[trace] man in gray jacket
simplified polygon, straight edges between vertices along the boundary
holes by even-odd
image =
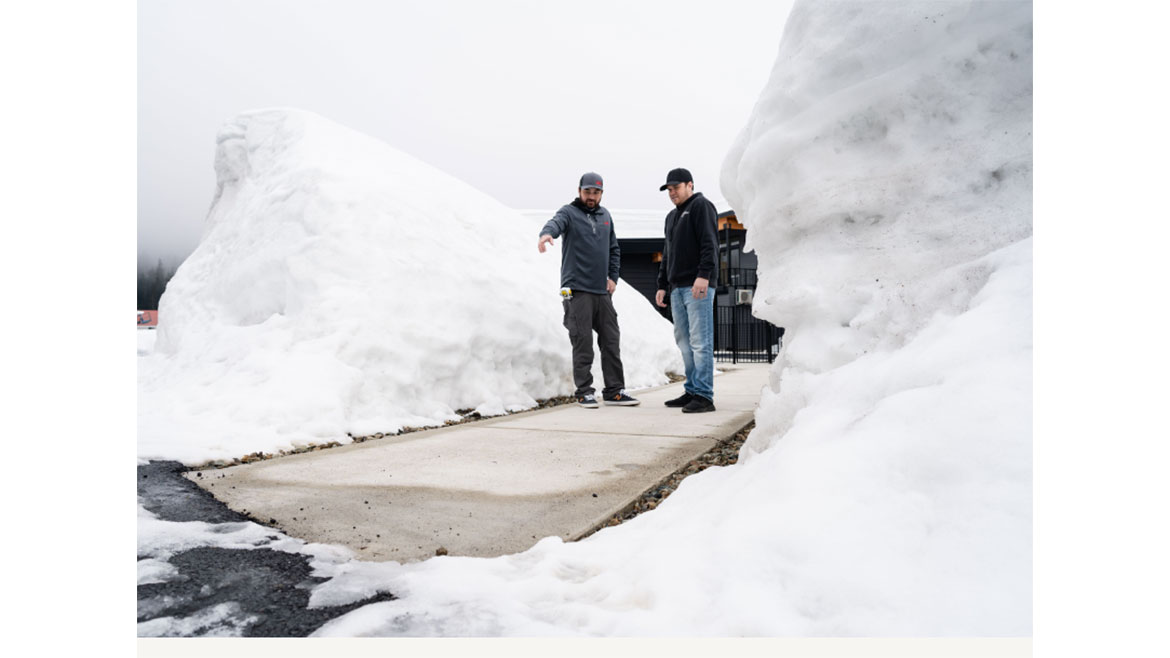
[[[579,405],[588,408],[598,408],[592,375],[593,351],[593,331],[597,331],[605,387],[601,395],[608,406],[635,406],[640,402],[624,392],[624,373],[620,357],[620,331],[612,299],[620,269],[620,251],[609,212],[599,204],[604,190],[601,176],[590,171],[580,178],[577,200],[561,207],[542,229],[538,241],[538,249],[542,254],[555,238],[563,237],[561,275],[565,326],[568,330],[572,347],[573,373],[576,389],[575,396]]]

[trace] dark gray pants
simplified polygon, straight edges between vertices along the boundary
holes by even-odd
[[[572,298],[564,301],[564,325],[568,330],[572,347],[573,373],[577,396],[594,393],[593,378],[591,370],[594,357],[593,348],[593,331],[597,331],[604,381],[603,396],[611,396],[624,389],[624,374],[620,356],[620,333],[616,311],[613,305],[611,295],[574,292]]]

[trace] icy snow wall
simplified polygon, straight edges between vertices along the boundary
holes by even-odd
[[[161,301],[162,322],[153,355],[139,359],[139,458],[172,458],[189,463],[291,449],[414,426],[436,426],[469,408],[487,416],[532,407],[537,399],[572,394],[570,351],[559,299],[559,253],[537,253],[537,225],[463,183],[380,142],[301,110],[268,110],[241,114],[220,130],[215,161],[218,184],[202,242],[177,272]],[[634,289],[621,281],[614,297],[622,329],[622,353],[628,389],[664,384],[666,370],[682,370],[669,326]]]
[[[721,184],[759,258],[760,282],[752,312],[789,331],[741,460],[773,471],[781,498],[810,505],[817,513],[798,522],[783,513],[787,538],[809,533],[801,556],[810,572],[832,574],[817,600],[869,602],[842,618],[824,617],[809,630],[866,634],[1027,635],[1031,629],[1032,155],[1032,11],[1031,2],[816,2],[798,2],[789,19],[775,68],[752,116],[725,160]]]

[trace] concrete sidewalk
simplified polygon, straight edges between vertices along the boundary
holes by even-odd
[[[190,472],[185,475],[233,509],[306,541],[347,545],[364,559],[408,562],[432,557],[441,546],[451,555],[496,556],[524,551],[544,537],[555,535],[568,541],[584,536],[675,471],[743,428],[753,419],[761,388],[767,384],[769,364],[720,364],[715,383],[717,412],[691,415],[663,406],[664,401],[682,394],[682,383],[635,392],[641,406],[586,409],[571,405],[521,413],[226,468]]]

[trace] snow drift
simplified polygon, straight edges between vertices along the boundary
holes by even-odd
[[[237,457],[257,451],[273,452],[413,426],[436,426],[469,409],[488,416],[535,406],[535,400],[572,393],[570,347],[560,314],[558,253],[539,255],[535,246],[539,226],[472,188],[380,142],[303,111],[269,110],[243,113],[220,129],[215,160],[218,184],[201,243],[170,281],[159,312],[163,317],[153,355],[139,360],[139,456],[195,462]],[[614,298],[620,317],[627,388],[666,384],[666,370],[682,370],[669,326],[634,289],[621,281]]]
[[[1026,635],[1031,631],[1032,99],[1032,10],[1030,2],[817,3],[801,3],[793,10],[772,77],[724,165],[722,189],[748,230],[748,244],[759,256],[761,282],[753,313],[788,329],[787,344],[741,457],[747,469],[765,469],[774,476],[775,520],[785,535],[772,548],[790,558],[786,590],[798,600],[817,601],[823,612],[799,626],[803,632],[861,634]]]
[[[727,197],[748,229],[747,245],[760,255],[761,292],[754,313],[792,329],[786,360],[814,370],[830,369],[871,351],[901,348],[937,312],[959,311],[986,280],[989,269],[936,281],[939,274],[1031,236],[1031,4],[1023,2],[909,2],[889,3],[839,2],[818,11],[800,7],[790,16],[787,37],[779,54],[780,61],[753,114],[726,159],[721,182]]]
[[[746,227],[762,273],[754,312],[789,331],[784,352],[760,401],[757,424],[736,465],[691,476],[658,509],[572,545],[548,538],[523,554],[490,560],[438,558],[414,565],[343,564],[313,595],[321,603],[358,600],[373,587],[392,590],[400,599],[368,606],[323,626],[319,635],[506,635],[1025,636],[1031,634],[1031,4],[1010,2],[817,2],[798,2],[789,19],[773,73],[747,125],[724,161],[722,189]]]

